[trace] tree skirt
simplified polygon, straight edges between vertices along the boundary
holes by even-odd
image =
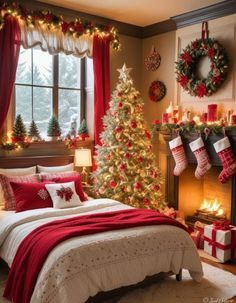
[[[129,292],[121,297],[114,298],[103,303],[155,303],[159,302],[164,303],[197,303],[220,302],[226,302],[226,300],[236,296],[236,276],[213,266],[203,263],[204,277],[201,283],[194,282],[190,277],[187,270],[183,270],[183,281],[178,283],[175,279],[175,276],[167,277],[148,287],[142,288]],[[7,272],[1,268],[0,273],[0,303],[10,302],[2,298]],[[70,302],[62,302],[66,303]]]

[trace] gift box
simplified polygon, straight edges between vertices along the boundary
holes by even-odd
[[[218,259],[222,262],[225,262],[236,257],[236,227],[234,226],[229,225],[229,223],[224,221],[218,222],[218,221],[211,225],[206,225],[204,228],[204,251],[210,255]]]
[[[194,225],[194,230],[190,235],[195,244],[197,248],[203,249],[204,245],[204,226],[206,225],[198,221],[196,221]]]

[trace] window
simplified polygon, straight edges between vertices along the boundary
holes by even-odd
[[[69,56],[62,54],[52,56],[48,53],[35,48],[26,50],[21,48],[15,84],[15,116],[21,114],[27,127],[33,119],[38,126],[40,133],[44,139],[47,135],[47,128],[50,117],[54,114],[58,117],[62,131],[62,135],[66,135],[69,131],[71,122],[76,119],[78,126],[84,113],[82,112],[83,104],[84,68],[85,68],[84,59],[80,59],[71,55]]]

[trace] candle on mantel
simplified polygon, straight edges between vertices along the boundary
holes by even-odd
[[[206,113],[202,113],[201,118],[202,119],[200,119],[202,123],[206,123],[207,121],[208,114]]]
[[[231,124],[232,125],[236,125],[236,114],[232,114],[231,117],[230,125]]]
[[[208,116],[207,118],[208,122],[215,122],[217,119],[217,104],[209,104],[208,107]]]
[[[168,108],[166,109],[166,113],[168,113],[170,117],[173,113],[173,106],[171,101],[170,104]]]

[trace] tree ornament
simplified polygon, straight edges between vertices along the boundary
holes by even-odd
[[[161,57],[159,53],[155,50],[155,47],[152,47],[152,49],[150,55],[147,56],[144,62],[145,66],[148,71],[153,71],[157,70],[157,69],[160,65],[161,61]]]
[[[150,86],[149,89],[149,97],[151,101],[157,102],[163,99],[166,94],[166,88],[164,83],[160,81],[153,81]]]
[[[60,137],[61,135],[61,129],[58,121],[56,117],[54,116],[52,116],[49,121],[47,132],[47,136],[50,137]]]
[[[182,87],[186,91],[191,95],[199,97],[199,98],[208,97],[215,93],[225,80],[229,69],[229,63],[227,54],[223,46],[216,40],[208,37],[207,24],[206,22],[203,22],[202,29],[202,38],[194,41],[190,44],[180,53],[178,61],[176,63],[176,67],[177,81]],[[206,78],[199,79],[196,69],[198,60],[203,57],[208,57],[211,63],[210,69]],[[206,26],[206,29],[203,27]]]
[[[120,72],[120,79],[109,103],[110,107],[103,119],[103,121],[106,127],[100,135],[103,142],[102,146],[96,146],[97,155],[96,158],[97,168],[93,175],[96,180],[94,187],[95,192],[99,194],[98,197],[104,197],[114,199],[134,207],[157,209],[164,207],[165,205],[161,191],[155,191],[152,186],[156,185],[159,188],[163,182],[160,171],[156,166],[155,157],[151,149],[151,141],[147,127],[144,121],[143,108],[144,103],[139,94],[133,86],[133,82],[129,74],[129,70],[124,65]],[[148,173],[151,169],[159,173],[155,178]],[[104,192],[99,190],[100,188],[104,188]],[[149,200],[144,200],[144,197]]]
[[[33,119],[32,122],[31,122],[29,130],[28,135],[31,140],[32,141],[34,142],[41,141],[41,138],[37,125]]]
[[[26,128],[24,124],[23,120],[20,114],[16,116],[15,122],[13,127],[12,136],[12,142],[15,143],[20,142],[24,142],[27,134]]]
[[[86,137],[89,137],[88,129],[87,126],[86,121],[87,120],[83,119],[78,130],[78,134],[82,139],[84,141]]]

